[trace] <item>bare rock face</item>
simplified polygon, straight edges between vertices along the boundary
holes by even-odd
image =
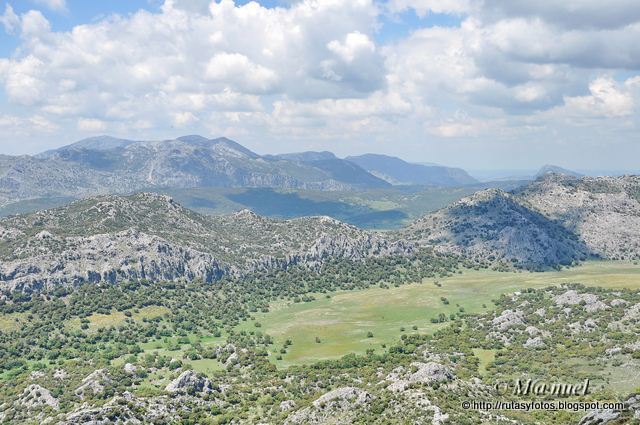
[[[100,407],[90,407],[84,406],[77,409],[66,415],[64,419],[61,423],[66,425],[138,425],[143,423],[136,415],[126,404],[120,405],[116,405],[112,403],[108,403]]]
[[[138,372],[138,368],[134,365],[130,363],[126,363],[124,366],[124,372],[130,375],[136,375]]]
[[[386,388],[393,392],[403,391],[409,386],[414,383],[431,384],[448,382],[454,380],[455,376],[451,369],[437,362],[429,362],[425,363],[419,362],[412,362],[411,367],[416,370],[412,373],[400,368],[387,376],[387,380],[392,383]]]
[[[609,308],[610,307],[598,299],[597,295],[593,294],[583,293],[581,294],[574,290],[567,290],[566,292],[557,296],[553,299],[556,305],[560,306],[569,305],[575,305],[579,304],[584,305],[584,309],[589,312],[592,312]]]
[[[55,410],[59,410],[59,400],[53,396],[50,391],[36,384],[30,384],[23,392],[17,402],[30,409],[42,408],[43,407],[48,406]]]
[[[196,394],[197,393],[209,393],[213,391],[213,386],[211,382],[208,378],[198,375],[195,371],[190,370],[185,371],[165,387],[165,390],[170,393]]]
[[[330,424],[349,423],[350,411],[355,408],[359,408],[366,407],[373,398],[372,395],[365,391],[355,387],[342,387],[326,393],[314,401],[311,406],[290,414],[286,419],[285,424]]]
[[[426,363],[412,363],[411,365],[419,369],[409,377],[409,382],[413,383],[415,382],[422,383],[445,382],[453,380],[455,377],[451,370],[447,367],[435,362],[430,362]]]
[[[66,380],[66,379],[68,376],[67,372],[63,369],[56,369],[53,375],[54,379],[61,380]]]
[[[94,395],[100,394],[104,392],[106,386],[114,382],[113,381],[106,369],[98,369],[93,372],[84,378],[81,385],[74,391],[76,395],[83,399],[89,394]]]
[[[530,338],[522,345],[526,348],[542,348],[546,346],[546,345],[542,339],[542,338],[538,336],[539,337]]]
[[[313,402],[313,406],[319,409],[324,409],[328,407],[344,409],[354,405],[359,405],[367,402],[371,399],[371,395],[365,391],[354,387],[344,387],[328,392],[320,397]]]
[[[525,322],[523,313],[517,310],[505,310],[497,317],[492,320],[492,324],[498,327],[502,331],[506,330],[515,326],[524,325]]]
[[[634,421],[640,420],[640,395],[633,395],[624,401],[625,409],[622,411],[618,411],[610,409],[596,410],[591,411],[581,418],[579,425],[598,425],[630,423]]]
[[[288,411],[294,408],[295,406],[295,402],[292,400],[285,400],[280,403],[279,407],[281,411]]]

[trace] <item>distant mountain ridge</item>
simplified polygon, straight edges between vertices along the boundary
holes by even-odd
[[[50,197],[81,197],[112,193],[129,193],[137,191],[165,188],[218,187],[234,187],[331,190],[348,190],[371,184],[375,187],[386,184],[370,174],[368,179],[347,182],[336,179],[332,173],[307,163],[277,158],[263,157],[226,138],[209,139],[199,136],[185,136],[174,140],[154,141],[133,141],[108,137],[91,138],[34,156],[0,156],[0,205],[27,199]],[[369,174],[361,170],[355,170],[362,174]]]
[[[395,181],[359,165],[357,161],[341,159],[329,152],[309,152],[262,156],[227,138],[208,139],[196,134],[169,140],[153,141],[137,141],[106,136],[93,137],[33,156],[0,156],[0,206],[27,200],[54,198],[77,198],[107,194],[125,194],[140,191],[205,187],[236,188],[268,188],[294,190],[342,191],[391,187]],[[448,186],[474,181],[464,171],[445,167],[429,167],[404,163],[429,172],[411,183]]]
[[[461,169],[435,165],[412,164],[396,157],[376,154],[366,154],[364,155],[347,157],[346,160],[353,162],[371,173],[393,184],[431,185],[438,186],[458,186],[477,183],[477,180],[472,177],[465,171]]]
[[[358,165],[350,161],[336,157],[333,153],[325,151],[321,152],[308,151],[299,153],[282,154],[268,157],[272,158],[283,159],[297,162],[307,164],[327,172],[331,177],[343,182],[356,185],[363,187],[378,188],[391,187],[390,183],[370,173]]]

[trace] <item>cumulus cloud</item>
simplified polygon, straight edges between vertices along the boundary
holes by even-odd
[[[84,132],[95,133],[104,132],[107,128],[107,124],[103,121],[98,119],[92,118],[82,118],[77,121],[77,127],[79,131]]]
[[[482,11],[485,17],[495,20],[507,18],[533,18],[545,21],[564,29],[611,29],[620,28],[635,23],[640,20],[640,9],[636,0],[609,0],[605,3],[599,0],[565,0],[560,2],[553,0],[538,0],[534,1],[524,0],[484,0]]]
[[[20,110],[4,120],[3,129],[18,125],[34,127],[30,134],[43,134],[56,126],[81,135],[98,132],[136,132],[147,138],[171,129],[240,135],[255,140],[386,140],[393,149],[402,145],[390,142],[401,135],[408,150],[432,140],[451,141],[487,137],[507,139],[535,133],[537,137],[571,133],[579,119],[581,128],[595,122],[623,120],[628,129],[637,127],[640,63],[640,6],[633,0],[613,0],[605,5],[594,0],[541,1],[399,0],[296,0],[269,9],[256,2],[237,4],[230,0],[166,0],[156,12],[142,10],[126,16],[114,15],[64,31],[55,31],[42,13],[34,10],[18,14],[7,3],[0,24],[20,43],[15,52],[0,59],[0,85],[10,106]],[[458,26],[415,26],[406,34],[387,38],[385,23],[389,13],[398,15],[411,10],[423,19],[432,14],[455,15],[462,23]],[[59,11],[66,9],[65,1],[48,0],[40,5]]]
[[[254,93],[267,92],[273,89],[278,80],[276,72],[266,67],[253,63],[247,56],[237,53],[223,53],[214,54],[207,64],[205,74],[209,81],[218,82],[227,87],[238,89],[243,92]]]
[[[633,112],[634,100],[632,95],[628,88],[620,85],[610,78],[604,77],[600,77],[591,82],[589,88],[590,94],[585,96],[567,97],[565,100],[565,109],[571,113],[583,116],[616,117],[627,116]],[[629,84],[630,87],[634,86],[633,79]]]
[[[384,66],[371,37],[376,27],[376,7],[371,0],[345,1],[304,1],[287,8],[269,9],[252,2],[241,6],[229,0],[208,3],[207,10],[199,7],[197,13],[183,2],[166,1],[160,13],[140,11],[128,17],[114,16],[96,23],[77,26],[71,32],[53,33],[47,19],[38,11],[30,11],[18,17],[9,6],[3,16],[5,27],[15,30],[18,25],[23,44],[20,56],[0,60],[0,80],[9,99],[16,104],[36,106],[47,112],[62,117],[88,114],[132,123],[138,121],[165,121],[213,110],[258,109],[262,106],[254,95],[278,95],[293,99],[336,98],[368,95],[384,84]]]
[[[411,9],[415,11],[418,16],[423,17],[430,13],[449,14],[455,14],[459,15],[467,13],[472,10],[472,2],[469,0],[390,0],[387,6],[390,11],[396,13],[403,12]]]

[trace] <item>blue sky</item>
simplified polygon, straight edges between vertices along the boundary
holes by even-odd
[[[476,169],[536,168],[547,162],[580,169],[635,169],[639,154],[638,137],[640,82],[640,5],[630,0],[611,0],[605,7],[597,0],[577,0],[568,4],[551,1],[445,0],[275,0],[255,2],[225,0],[117,0],[106,2],[75,0],[0,1],[0,153],[14,154],[33,153],[97,134],[147,139],[167,138],[190,133],[230,137],[261,153],[330,149],[340,155],[380,152],[424,162],[436,162]]]

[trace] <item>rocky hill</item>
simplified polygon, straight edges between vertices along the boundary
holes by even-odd
[[[516,198],[525,205],[551,219],[557,221],[580,238],[591,252],[606,258],[617,259],[640,259],[640,176],[604,177],[588,177],[578,178],[571,176],[556,174],[547,174],[515,193]]]
[[[182,207],[166,196],[144,193],[126,197],[106,196],[77,201],[65,207],[0,220],[0,283],[5,287],[33,289],[63,284],[79,284],[85,282],[113,282],[133,279],[170,280],[181,278],[211,281],[225,274],[238,275],[260,269],[302,264],[314,267],[332,256],[357,260],[370,256],[404,254],[412,250],[401,242],[390,243],[382,238],[327,217],[312,217],[281,221],[260,217],[249,211],[242,211],[233,215],[213,217],[201,215]]]
[[[429,246],[439,251],[453,253],[475,258],[501,261],[523,267],[540,269],[561,264],[569,264],[575,260],[587,258],[589,251],[585,245],[577,236],[561,225],[539,213],[526,207],[514,195],[495,189],[489,189],[476,193],[432,214],[426,216],[397,233],[397,238],[420,246]]]

